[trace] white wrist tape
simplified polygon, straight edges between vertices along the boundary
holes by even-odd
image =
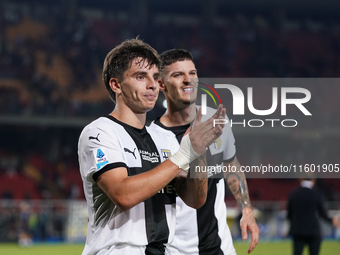
[[[168,159],[171,161],[183,170],[188,171],[189,167],[189,163],[190,163],[197,158],[200,154],[196,153],[192,147],[191,142],[189,138],[189,135],[186,135],[182,138],[179,150],[173,155]]]

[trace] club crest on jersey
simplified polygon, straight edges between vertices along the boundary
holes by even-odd
[[[213,143],[213,145],[216,150],[220,149],[221,145],[221,140],[219,136]]]
[[[165,160],[169,158],[171,155],[172,157],[171,151],[166,149],[161,149],[161,153],[163,160]]]
[[[108,163],[108,161],[106,157],[104,151],[103,153],[103,149],[97,149],[96,153],[95,151],[95,156],[97,169],[99,169],[103,166]]]

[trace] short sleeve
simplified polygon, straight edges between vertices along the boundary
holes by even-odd
[[[83,130],[80,136],[78,146],[78,154],[81,174],[83,178],[90,182],[95,182],[99,175],[105,172],[114,168],[121,167],[127,167],[126,161],[120,140],[116,133],[112,129],[108,129],[104,127],[89,127]]]

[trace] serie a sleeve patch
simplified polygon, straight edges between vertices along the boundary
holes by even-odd
[[[96,165],[96,166],[98,170],[110,162],[108,161],[105,151],[103,148],[98,148],[97,150],[93,151],[95,159]]]

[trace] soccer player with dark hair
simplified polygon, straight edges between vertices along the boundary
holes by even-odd
[[[251,234],[251,242],[248,254],[254,249],[258,242],[259,236],[259,231],[249,197],[245,175],[240,171],[240,165],[236,157],[235,140],[229,122],[224,126],[223,135],[208,147],[206,158],[207,162],[207,166],[232,166],[236,168],[236,172],[231,175],[221,172],[210,173],[211,177],[208,181],[208,191],[206,203],[198,209],[194,209],[187,206],[180,197],[177,197],[176,228],[175,237],[170,246],[171,255],[180,254],[191,255],[195,254],[204,255],[236,254],[232,241],[231,234],[226,222],[227,214],[225,202],[225,185],[230,186],[232,192],[242,210],[242,217],[240,223],[243,239],[247,239],[247,229]],[[160,56],[163,67],[161,74],[160,88],[165,95],[167,102],[167,110],[162,116],[151,123],[150,128],[158,132],[163,132],[164,137],[168,136],[180,143],[186,130],[197,115],[197,107],[195,103],[197,94],[197,87],[194,81],[198,79],[197,72],[191,53],[182,49],[173,49],[162,53]],[[208,116],[212,114],[213,109],[208,107],[207,111]]]
[[[152,47],[138,39],[132,39],[122,43],[110,51],[105,58],[103,70],[103,81],[111,97],[115,102],[115,108],[109,115],[98,118],[85,127],[80,136],[78,146],[78,153],[81,176],[88,207],[89,218],[87,238],[83,254],[122,255],[140,254],[155,255],[166,254],[168,243],[172,241],[175,225],[175,190],[187,205],[197,209],[204,204],[206,198],[207,182],[206,176],[202,175],[192,176],[197,178],[183,178],[178,175],[183,171],[188,171],[189,163],[196,160],[198,164],[204,163],[206,148],[218,137],[222,134],[223,126],[212,126],[212,120],[201,122],[201,113],[182,140],[180,145],[151,131],[149,133],[145,126],[146,113],[153,108],[158,97],[159,87],[158,81],[160,64],[158,53]],[[213,118],[224,117],[226,111],[220,105]]]

